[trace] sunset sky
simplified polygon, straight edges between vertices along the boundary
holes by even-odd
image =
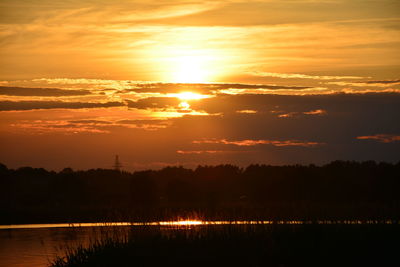
[[[59,170],[65,167],[80,169],[112,167],[114,157],[117,153],[127,171],[176,165],[191,167],[198,165],[228,163],[245,166],[251,163],[279,164],[310,163],[322,164],[334,160],[371,160],[395,162],[400,161],[400,0],[242,0],[212,1],[180,0],[162,1],[136,0],[113,1],[1,0],[0,6],[0,162],[12,168],[31,166]]]

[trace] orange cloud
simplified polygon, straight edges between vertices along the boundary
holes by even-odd
[[[58,97],[63,96],[74,96],[89,95],[93,93],[87,90],[69,90],[54,88],[38,88],[16,87],[8,87],[0,86],[0,95],[17,96],[35,96],[50,97],[54,96]]]
[[[344,86],[365,87],[367,86],[378,87],[389,87],[400,84],[400,80],[383,80],[377,81],[369,80],[371,81],[359,82],[329,82],[326,84],[331,84],[335,85]]]
[[[397,141],[400,141],[400,135],[379,134],[378,134],[374,135],[368,136],[360,136],[356,137],[356,139],[361,140],[375,140],[379,142],[385,143],[389,143]]]
[[[313,146],[322,145],[325,143],[313,142],[306,141],[292,140],[249,140],[251,139],[245,140],[229,141],[225,139],[212,139],[210,140],[199,140],[193,141],[193,143],[198,144],[222,144],[227,145],[246,146],[267,145],[271,145],[280,147],[281,146],[296,146],[309,147]]]
[[[0,111],[24,110],[47,109],[78,109],[97,108],[101,108],[120,107],[126,105],[121,102],[76,102],[54,101],[0,101]]]
[[[38,120],[31,122],[32,121],[12,124],[9,126],[15,127],[27,133],[32,134],[60,133],[70,135],[68,134],[89,133],[109,133],[109,131],[107,130],[96,128],[92,126],[86,126],[80,125],[82,126],[72,124],[66,121],[45,121]]]
[[[326,110],[320,109],[315,109],[317,110],[313,110],[302,112],[296,112],[282,113],[277,116],[280,118],[290,118],[296,116],[298,116],[302,114],[307,115],[321,115],[319,116],[325,115],[327,114]],[[271,113],[280,113],[280,111],[271,111]]]
[[[233,151],[215,150],[177,150],[176,152],[179,154],[209,154],[226,153],[238,153],[243,151]]]
[[[287,113],[278,115],[279,118],[287,118],[294,117],[292,116],[299,114],[296,112],[289,112],[291,113]]]
[[[266,77],[270,77],[288,79],[293,79],[291,78],[300,79],[305,79],[324,80],[331,80],[352,79],[362,79],[365,77],[353,76],[328,76],[308,75],[304,74],[286,73],[277,73],[265,72],[255,71],[250,73],[253,74],[251,75]]]
[[[356,89],[344,88],[346,89],[342,89],[340,92],[348,94],[361,94],[378,93],[400,93],[400,89],[391,88],[381,89]]]
[[[239,110],[237,111],[236,112],[236,113],[249,114],[254,114],[258,112],[255,110]]]
[[[109,133],[117,128],[142,129],[142,130],[153,131],[166,128],[172,124],[169,120],[155,119],[142,120],[138,119],[134,120],[131,119],[119,120],[84,119],[80,119],[76,120],[23,120],[9,125],[9,126],[25,132],[31,134],[59,133],[66,134],[89,133]]]
[[[303,114],[310,115],[325,115],[327,113],[326,110],[320,109],[316,109],[318,110],[313,110],[305,112],[303,112]]]

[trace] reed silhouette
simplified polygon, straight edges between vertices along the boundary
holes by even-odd
[[[244,266],[248,267],[265,266],[391,266],[398,261],[397,244],[400,236],[399,225],[247,225],[231,225],[229,226],[199,226],[188,228],[161,228],[157,227],[139,228],[131,227],[124,233],[110,236],[109,229],[107,235],[85,247],[80,247],[65,251],[65,255],[60,255],[52,262],[51,267],[88,267],[111,266],[115,267],[130,266]]]

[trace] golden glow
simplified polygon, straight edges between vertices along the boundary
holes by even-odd
[[[183,113],[178,111],[180,110],[173,109],[161,111],[150,111],[151,113],[153,118],[163,119],[170,118],[177,118],[181,117],[185,115],[202,116],[209,116],[210,114],[206,112],[202,111],[197,111],[189,109],[182,109],[182,107],[180,104],[181,110],[186,110],[191,112],[187,112]]]
[[[169,46],[149,47],[147,53],[154,60],[152,64],[155,73],[159,73],[161,81],[174,83],[203,83],[214,82],[221,78],[226,72],[228,58],[225,51],[221,49],[204,49],[205,44],[205,40],[199,40],[199,42],[184,46],[177,44]],[[191,38],[195,38],[189,33],[185,32],[177,36],[170,36],[167,41],[171,38],[178,38],[176,39],[187,43]],[[198,33],[205,38],[204,33]]]
[[[195,220],[182,220],[184,221],[179,221],[163,222],[159,222],[159,225],[178,226],[186,226],[199,225],[203,225],[204,223],[203,221]]]
[[[368,224],[373,225],[380,224],[400,224],[395,220],[319,220],[315,221],[303,220],[281,220],[239,221],[212,221],[190,220],[183,220],[181,221],[170,221],[148,222],[111,222],[89,223],[70,223],[48,224],[36,224],[4,225],[0,225],[0,229],[25,229],[48,228],[57,228],[80,227],[99,227],[122,226],[185,226],[208,225],[272,225],[276,224],[285,225],[310,224],[318,224],[322,225],[333,224],[359,224]]]
[[[172,94],[168,94],[169,97],[175,97],[185,101],[190,100],[197,100],[211,97],[213,96],[208,95],[204,95],[196,93],[190,92],[181,92],[183,93]]]
[[[172,81],[182,83],[200,83],[208,81],[208,76],[205,60],[200,56],[182,56],[174,59],[174,69],[172,75]]]
[[[180,108],[184,110],[189,110],[190,109],[190,105],[186,102],[181,102],[179,105]]]
[[[196,93],[190,92],[181,92],[183,93],[172,94],[168,94],[168,97],[175,97],[183,101],[181,103],[180,101],[179,107],[183,110],[190,110],[190,104],[187,102],[191,100],[197,100],[211,97],[213,96],[208,95],[204,95]]]

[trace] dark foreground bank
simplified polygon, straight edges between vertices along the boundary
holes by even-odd
[[[90,246],[66,251],[66,256],[58,258],[52,263],[51,267],[134,266],[372,266],[397,266],[400,262],[398,254],[400,235],[400,226],[396,225],[246,225],[212,226],[195,226],[183,228],[165,228],[159,227],[137,228],[130,228],[124,232],[107,231],[102,239],[92,242]]]
[[[0,164],[0,224],[120,221],[151,221],[174,220],[180,217],[195,217],[206,220],[335,220],[375,220],[400,219],[400,164],[368,162],[336,161],[323,166],[307,165],[278,166],[260,165],[251,165],[244,169],[233,165],[199,166],[195,170],[178,167],[167,167],[161,170],[138,171],[133,173],[101,169],[82,171],[77,171],[67,168],[59,172],[27,167],[14,170]]]

